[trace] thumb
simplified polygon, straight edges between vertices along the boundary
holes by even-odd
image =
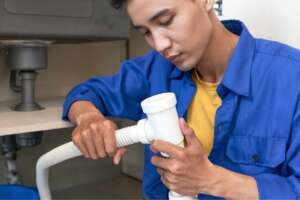
[[[184,119],[185,118],[180,118],[179,123],[180,128],[186,140],[187,146],[189,146],[194,143],[197,142],[197,138],[192,128],[190,128]]]
[[[117,165],[119,164],[121,159],[124,155],[126,153],[126,149],[124,148],[121,148],[117,149],[117,150],[114,156],[113,157],[113,162],[116,166]]]

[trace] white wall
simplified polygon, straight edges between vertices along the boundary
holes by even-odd
[[[300,1],[294,0],[229,0],[223,0],[223,13],[225,18],[233,18],[242,20],[248,27],[250,31],[254,36],[259,37],[280,41],[291,45],[300,49]]]

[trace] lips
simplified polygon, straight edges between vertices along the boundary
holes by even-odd
[[[181,54],[177,54],[168,56],[167,55],[167,59],[171,61],[173,63],[175,63],[178,59],[180,55]]]

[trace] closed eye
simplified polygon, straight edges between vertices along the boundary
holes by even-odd
[[[159,25],[163,26],[167,26],[170,25],[173,21],[174,17],[172,16],[173,17],[169,17],[166,19],[161,19],[161,22],[160,20]]]
[[[141,33],[145,36],[149,36],[151,33],[149,30]]]

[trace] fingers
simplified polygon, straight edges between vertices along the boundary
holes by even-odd
[[[161,176],[161,180],[164,185],[172,191],[176,191],[178,193],[183,194],[187,193],[190,186],[185,183],[184,179],[179,176],[175,175],[170,172],[169,171],[158,168],[157,171],[160,176]]]
[[[178,146],[165,141],[159,140],[155,140],[151,145],[150,147],[153,152],[162,152],[169,155],[171,157],[183,158],[182,157],[182,148]]]
[[[155,166],[159,168],[166,169],[164,170],[168,170],[170,165],[170,161],[165,158],[159,157],[157,156],[153,156],[151,159],[151,163]]]
[[[79,130],[78,132],[78,127],[76,127],[73,132],[72,134],[72,138],[73,142],[83,155],[84,156],[87,158],[89,158],[90,157],[86,146],[85,146],[80,137],[81,137],[80,134]]]
[[[116,166],[117,165],[120,163],[121,158],[125,155],[126,151],[126,149],[125,148],[121,148],[117,150],[116,153],[113,158],[113,162]]]
[[[106,153],[104,141],[102,135],[100,134],[101,130],[100,124],[98,127],[97,125],[97,129],[99,129],[93,134],[94,138],[94,143],[96,148],[97,154],[100,158],[104,158],[107,157],[107,153]]]
[[[98,157],[95,145],[94,143],[93,132],[92,130],[86,129],[83,130],[81,127],[78,127],[73,131],[72,136],[73,142],[78,148],[86,158],[88,158],[97,159]]]
[[[179,175],[175,175],[172,173],[166,170],[159,168],[157,168],[157,171],[161,178],[162,183],[170,190],[179,194],[187,196],[193,196],[197,195],[197,192],[195,192],[194,188],[192,188],[190,184],[187,184],[184,177]]]
[[[176,184],[178,183],[178,178],[174,175],[166,170],[160,169],[162,168],[157,168],[157,170],[158,174],[162,177],[161,178],[165,180],[165,183],[169,183]]]
[[[114,123],[108,120],[105,120],[103,123],[104,128],[103,129],[103,138],[104,142],[105,150],[110,157],[112,157],[117,149],[115,134],[114,135],[116,128],[115,124],[112,124]]]
[[[162,152],[167,154],[173,157],[181,158],[185,155],[181,155],[183,154],[182,148],[168,142],[159,140],[155,140],[151,145],[151,150],[156,153],[157,152]],[[199,142],[197,137],[194,133],[194,132],[187,124],[182,117],[179,121],[180,128],[186,140],[187,144],[187,146],[191,146],[197,144],[197,148],[199,146]]]
[[[113,157],[117,150],[115,134],[116,126],[112,121],[108,120],[102,120],[100,121],[93,121],[95,122],[88,121],[85,125],[84,122],[79,126],[75,128],[72,134],[72,139],[74,143],[82,153],[85,157],[94,159],[103,158],[108,156]],[[118,154],[117,159],[118,160],[123,154]]]
[[[170,172],[170,174],[177,175],[177,176],[182,175],[184,175],[186,172],[187,171],[183,163],[183,162],[177,160],[172,158],[164,158],[156,156],[153,156],[151,159],[151,163],[158,168],[160,168],[166,171]]]
[[[179,121],[179,125],[182,132],[186,140],[187,146],[189,146],[195,143],[196,142],[198,142],[197,136],[195,134],[192,128],[190,128],[183,118],[180,118]]]
[[[97,152],[96,154],[96,149],[93,138],[93,133],[94,135],[93,131],[88,129],[89,130],[83,130],[81,133],[81,140],[82,142],[85,146],[88,152],[90,158],[95,159],[99,158],[98,157]]]

